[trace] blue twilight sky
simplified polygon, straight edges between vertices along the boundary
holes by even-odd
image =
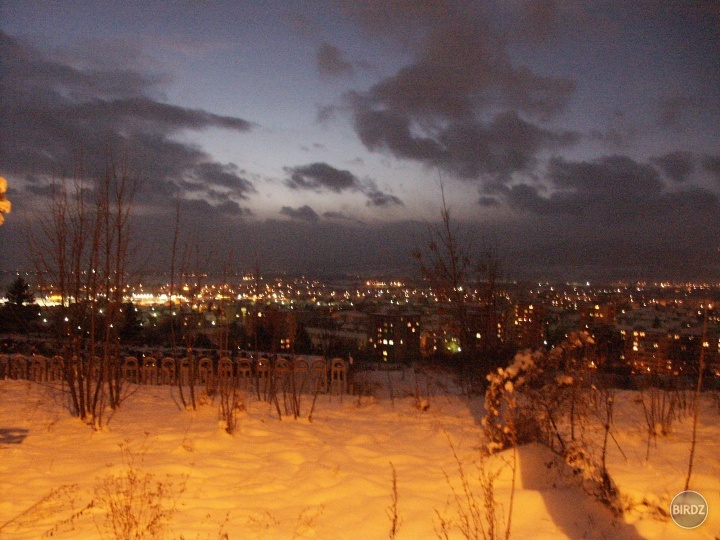
[[[256,257],[268,269],[310,272],[393,271],[413,268],[410,252],[424,240],[427,224],[439,218],[441,179],[451,213],[477,248],[495,244],[510,277],[565,278],[718,278],[720,270],[720,74],[720,1],[647,1],[627,2],[528,0],[467,1],[433,0],[261,2],[194,0],[168,2],[54,1],[0,1],[0,174],[8,179],[13,210],[0,232],[2,269],[29,265],[22,237],[51,195],[53,181],[72,174],[81,154],[87,178],[101,169],[108,153],[126,158],[143,182],[135,203],[140,264],[157,270],[168,266],[174,207],[181,200],[183,241],[201,244],[212,260],[224,260],[231,251],[239,268],[250,267]]]

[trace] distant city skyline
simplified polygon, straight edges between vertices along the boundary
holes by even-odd
[[[169,270],[176,200],[181,202],[181,242],[201,248],[205,264],[251,271],[257,261],[264,270],[317,274],[416,272],[411,251],[425,242],[427,225],[440,218],[440,181],[461,231],[479,250],[493,244],[503,262],[508,279],[604,280],[720,280],[720,42],[720,4],[711,1],[604,3],[576,0],[458,1],[420,0],[302,2],[174,2],[113,3],[81,0],[53,3],[29,0],[0,3],[0,176],[6,177],[12,208],[0,230],[0,270],[32,267],[24,235],[51,195],[51,182],[71,174],[81,160],[86,177],[103,167],[108,154],[128,162],[142,182],[135,203],[136,265],[151,271]]]

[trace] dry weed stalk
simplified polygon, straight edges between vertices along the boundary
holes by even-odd
[[[228,434],[232,434],[236,431],[238,420],[238,413],[245,411],[246,409],[244,402],[240,393],[234,384],[224,382],[219,385],[219,395],[220,399],[219,412],[220,420],[224,422],[224,429]]]
[[[120,445],[126,467],[119,473],[109,474],[96,485],[92,505],[103,512],[103,523],[96,522],[96,527],[101,535],[108,534],[116,540],[138,540],[148,538],[154,539],[163,538],[166,533],[171,518],[175,511],[176,500],[185,490],[185,477],[177,484],[169,477],[164,481],[158,480],[153,474],[144,472],[135,464],[136,456],[127,443]],[[142,447],[143,454],[147,448]]]
[[[307,507],[302,510],[298,516],[294,531],[293,530],[292,540],[304,537],[306,533],[312,533],[314,530],[319,519],[322,515],[325,507],[321,505],[317,507]]]
[[[398,500],[397,477],[396,469],[391,461],[390,465],[392,472],[392,481],[391,504],[386,510],[387,515],[390,520],[391,524],[389,535],[390,540],[395,540],[399,531],[401,524],[401,520],[398,514]]]
[[[80,509],[76,509],[78,485],[63,485],[52,490],[19,514],[0,525],[0,538],[13,531],[18,532],[43,520],[53,516],[63,515],[69,512],[67,516],[58,521],[52,528],[45,532],[44,536],[53,536],[56,532],[70,528],[76,519],[90,507],[86,506]]]
[[[479,492],[474,491],[471,480],[447,432],[445,432],[458,470],[460,485],[459,490],[444,470],[446,481],[452,493],[443,512],[436,510],[435,532],[439,539],[449,540],[452,531],[457,529],[465,540],[495,540],[501,538],[510,539],[517,466],[517,448],[513,445],[511,460],[503,459],[503,465],[492,471],[488,463],[488,456],[482,453],[476,463],[479,483]],[[507,519],[503,514],[500,503],[496,500],[495,482],[505,467],[510,467],[512,472],[511,489],[509,497]]]

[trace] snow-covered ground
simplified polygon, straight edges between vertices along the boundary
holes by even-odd
[[[235,435],[226,434],[218,420],[218,403],[205,399],[196,412],[180,410],[176,387],[135,387],[102,431],[94,431],[68,414],[63,393],[56,387],[23,381],[0,381],[0,539],[36,539],[50,534],[57,539],[114,538],[104,523],[103,487],[111,476],[122,477],[131,465],[136,474],[138,492],[144,478],[150,493],[161,482],[165,489],[164,504],[176,507],[168,521],[166,538],[189,539],[378,539],[391,537],[393,466],[396,472],[398,529],[395,539],[438,539],[441,515],[447,522],[458,517],[458,506],[451,493],[463,494],[454,449],[480,502],[478,475],[482,404],[424,384],[418,387],[429,396],[425,412],[416,406],[412,378],[378,373],[364,389],[375,396],[319,396],[311,423],[307,419],[311,398],[303,397],[301,419],[278,418],[275,407],[247,395]],[[619,445],[611,441],[608,452],[609,471],[626,501],[634,507],[618,518],[579,487],[577,477],[548,450],[537,443],[521,447],[511,527],[512,538],[720,538],[720,415],[710,399],[703,406],[692,488],[704,494],[711,508],[708,520],[700,528],[686,532],[652,509],[656,506],[667,508],[672,497],[684,487],[692,419],[677,422],[671,435],[659,437],[646,463],[646,434],[636,393],[619,393],[613,431]],[[499,511],[508,510],[511,476],[509,468],[503,468],[495,484]],[[506,451],[486,462],[486,470],[495,470],[513,455]],[[83,510],[94,499],[94,507]]]

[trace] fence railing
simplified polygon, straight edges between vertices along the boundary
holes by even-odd
[[[242,390],[254,391],[259,388],[264,392],[271,388],[309,394],[321,393],[344,394],[348,392],[348,365],[343,358],[334,358],[329,361],[322,357],[283,357],[271,358],[266,356],[233,358],[225,356],[215,360],[206,356],[198,358],[186,356],[181,358],[148,356],[144,357],[127,356],[123,358],[109,360],[113,367],[119,366],[122,379],[127,383],[145,385],[184,385],[194,384],[200,386],[230,385]],[[0,379],[20,379],[41,382],[62,382],[70,365],[77,366],[77,359],[66,359],[60,356],[47,357],[40,355],[27,356],[20,354],[1,354],[0,359]],[[91,371],[92,376],[98,376],[99,370]],[[95,357],[93,365],[100,360]]]

